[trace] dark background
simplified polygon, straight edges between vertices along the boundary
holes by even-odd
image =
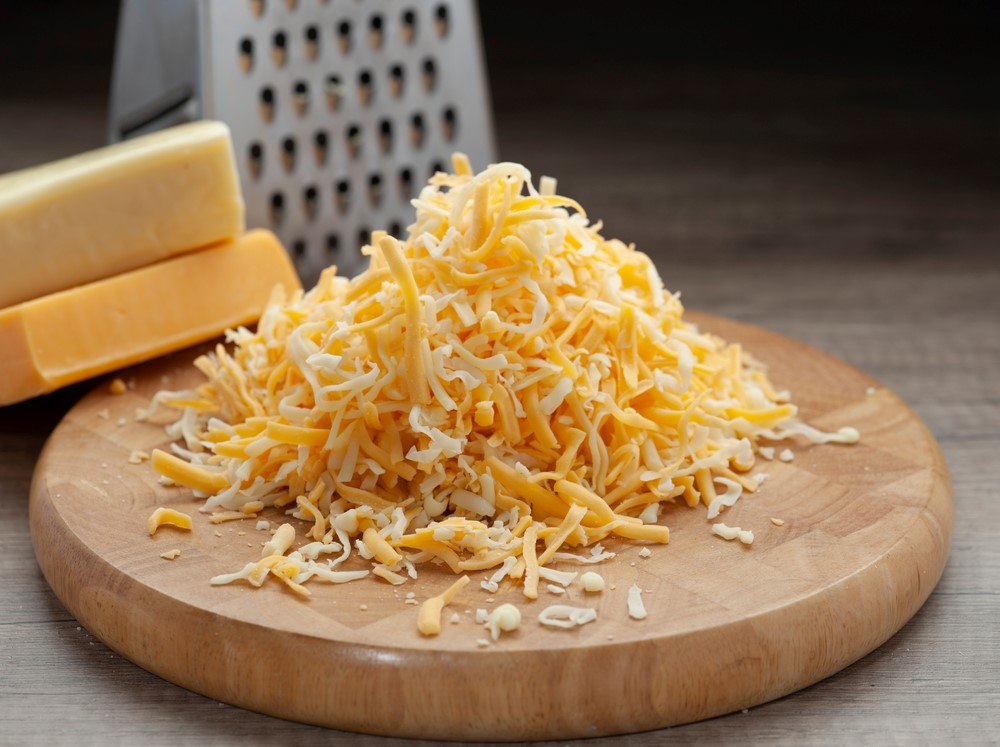
[[[655,255],[662,251],[681,258],[710,251],[721,260],[731,253],[814,253],[898,257],[944,250],[936,238],[962,243],[969,208],[1000,199],[1000,4],[985,2],[763,2],[746,3],[480,2],[501,157],[524,162],[536,173],[559,175],[563,191],[575,196],[597,216],[607,216],[608,230]],[[110,1],[38,0],[31,2],[0,1],[0,94],[8,105],[48,103],[54,108],[46,126],[61,137],[66,153],[100,144],[118,4]],[[0,122],[0,171],[35,163],[29,140],[13,119]],[[860,221],[887,196],[894,196],[898,230],[856,240],[850,215]],[[833,226],[822,225],[823,209],[802,216],[802,203],[835,201],[840,215]],[[714,215],[728,227],[723,237],[711,230]],[[992,255],[990,242],[961,250]],[[661,226],[630,218],[662,214]],[[907,231],[919,228],[924,241],[908,241]],[[636,178],[650,181],[641,189],[629,188]]]

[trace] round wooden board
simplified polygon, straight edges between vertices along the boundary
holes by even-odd
[[[212,587],[207,579],[256,559],[267,533],[256,531],[254,520],[212,526],[187,490],[160,486],[149,464],[127,464],[131,450],[166,446],[163,427],[134,421],[133,414],[159,388],[180,388],[195,381],[190,351],[134,369],[136,388],[120,396],[109,395],[106,381],[70,411],[51,437],[37,465],[31,492],[31,527],[38,562],[56,594],[83,625],[123,656],[174,683],[222,701],[293,720],[370,733],[441,739],[552,739],[632,732],[693,721],[760,704],[821,680],[867,654],[897,631],[923,603],[941,576],[951,539],[952,507],[948,472],[933,437],[898,397],[855,369],[807,346],[757,328],[707,315],[690,314],[703,327],[738,342],[769,365],[775,385],[790,389],[806,421],[831,431],[848,424],[860,429],[863,442],[854,446],[793,444],[794,462],[761,461],[755,470],[769,473],[762,489],[722,515],[726,523],[752,529],[757,537],[750,548],[714,537],[703,509],[672,508],[665,513],[672,540],[642,559],[637,544],[611,545],[620,554],[598,568],[610,586],[600,595],[585,595],[576,583],[563,597],[545,591],[531,604],[506,584],[492,601],[478,586],[479,573],[446,614],[442,635],[423,639],[416,630],[417,607],[403,601],[410,590],[418,601],[441,591],[453,577],[431,568],[410,584],[396,588],[372,577],[338,587],[312,583],[313,598],[302,600],[277,583]],[[510,601],[522,608],[522,628],[483,649],[476,642],[486,634],[468,612]],[[547,630],[535,621],[541,608],[556,603],[596,606],[599,620],[572,631]],[[162,529],[152,539],[146,532],[147,517],[160,504],[193,514],[193,532]],[[646,620],[631,620],[626,611],[626,591],[635,582],[645,591]],[[159,555],[175,547],[182,555],[170,562]],[[455,610],[461,622],[447,623]]]

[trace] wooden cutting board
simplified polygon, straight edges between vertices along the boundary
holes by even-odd
[[[31,496],[31,526],[38,562],[58,597],[83,625],[123,656],[174,683],[216,699],[289,719],[369,733],[441,739],[556,739],[638,731],[702,719],[763,703],[823,679],[865,655],[895,633],[923,603],[940,577],[948,553],[952,522],[950,480],[941,454],[930,433],[898,397],[858,371],[810,347],[766,331],[716,317],[691,314],[702,326],[744,346],[770,366],[774,383],[791,390],[805,420],[830,431],[851,424],[863,433],[859,445],[794,446],[794,462],[764,461],[755,469],[769,474],[762,489],[722,515],[726,523],[752,529],[757,538],[750,548],[712,536],[704,510],[678,506],[666,512],[672,542],[642,559],[638,545],[611,545],[620,555],[599,567],[609,586],[602,595],[585,595],[576,585],[563,597],[542,590],[539,600],[528,604],[518,589],[504,588],[492,598],[478,587],[479,574],[444,615],[460,614],[437,638],[421,638],[416,629],[417,606],[404,603],[409,590],[420,601],[442,590],[453,577],[428,568],[411,584],[395,588],[373,577],[341,586],[310,585],[314,597],[303,601],[274,581],[257,590],[241,584],[212,588],[209,577],[238,569],[258,556],[267,533],[254,530],[254,520],[212,526],[186,489],[161,487],[148,464],[127,464],[130,451],[167,445],[162,426],[134,421],[133,415],[159,388],[181,388],[195,382],[190,351],[134,369],[135,389],[115,397],[104,382],[72,409],[52,435],[36,467]],[[522,629],[485,648],[476,643],[487,635],[469,612],[510,601],[523,610]],[[535,620],[542,607],[558,603],[596,606],[599,620],[570,632],[543,628]],[[195,516],[193,532],[164,529],[150,538],[145,521],[157,505],[170,505]],[[643,589],[648,619],[633,621],[626,612],[626,591],[635,582]],[[170,562],[159,555],[175,547],[182,555]]]

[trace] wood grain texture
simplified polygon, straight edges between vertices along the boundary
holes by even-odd
[[[659,77],[597,75],[539,78],[537,94],[525,98],[523,88],[494,91],[501,153],[551,175],[606,222],[609,234],[632,240],[655,259],[669,287],[681,290],[688,306],[720,313],[798,338],[851,363],[895,391],[918,413],[940,443],[953,477],[955,508],[953,550],[941,581],[922,609],[894,636],[866,657],[814,686],[742,713],[629,737],[590,740],[587,745],[729,743],[775,745],[981,743],[997,732],[1000,709],[1000,555],[998,486],[1000,480],[1000,271],[999,111],[987,108],[988,78],[860,74],[842,75],[693,69]],[[321,729],[263,716],[197,695],[150,674],[107,649],[73,618],[51,592],[35,561],[27,528],[30,477],[44,440],[87,388],[80,386],[0,411],[0,741],[12,744],[274,744],[420,744]],[[44,96],[47,82],[29,96],[0,99],[0,171],[31,165],[99,145],[103,141],[106,104],[78,96]]]
[[[599,568],[610,587],[597,598],[578,589],[526,603],[519,589],[505,585],[492,604],[511,602],[523,609],[523,628],[486,649],[476,645],[484,633],[470,614],[492,597],[474,585],[455,602],[463,620],[431,639],[416,632],[417,607],[405,604],[403,594],[412,589],[420,601],[439,592],[453,579],[444,571],[423,570],[417,582],[396,588],[372,578],[342,586],[312,586],[313,598],[303,602],[275,583],[254,591],[242,585],[210,587],[207,579],[256,559],[265,535],[254,531],[255,519],[212,526],[188,489],[161,487],[148,464],[128,465],[129,451],[165,446],[163,427],[131,418],[160,387],[186,388],[199,379],[186,353],[138,369],[136,391],[115,396],[102,383],[69,412],[50,439],[38,462],[32,487],[31,524],[36,557],[55,593],[76,618],[110,647],[165,679],[224,701],[295,720],[368,733],[436,739],[555,739],[632,732],[693,721],[757,705],[822,679],[863,656],[898,630],[923,603],[939,579],[949,548],[952,516],[949,478],[939,449],[918,419],[896,396],[859,372],[807,346],[756,328],[714,317],[693,315],[707,329],[742,344],[770,367],[775,385],[792,390],[806,420],[829,431],[853,424],[865,435],[857,446],[795,444],[793,463],[761,460],[756,470],[769,476],[762,489],[722,515],[727,523],[755,530],[751,549],[713,537],[702,510],[677,506],[666,513],[672,544],[641,560],[637,545],[610,544],[620,555]],[[599,621],[572,632],[546,630],[534,620],[545,605],[596,605]],[[146,518],[160,504],[196,515],[192,533],[163,529],[152,539],[145,534]],[[633,582],[644,588],[648,620],[629,620],[624,599]],[[160,553],[178,547],[181,557],[169,562]],[[265,516],[278,523],[284,514],[276,509]]]

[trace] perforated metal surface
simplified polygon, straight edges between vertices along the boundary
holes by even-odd
[[[153,122],[130,129],[126,135],[197,117],[221,119],[231,127],[246,199],[249,225],[271,227],[281,236],[304,278],[311,281],[324,266],[335,263],[348,274],[360,268],[359,248],[377,227],[399,236],[414,216],[409,201],[432,172],[448,165],[451,152],[462,149],[480,167],[493,158],[493,137],[475,7],[470,0],[413,1],[371,0],[190,0],[198,38],[198,64],[190,88],[191,101],[183,102],[183,92],[164,99],[171,107]],[[128,27],[142,24],[125,14],[150,14],[149,4],[134,0],[123,8],[122,34],[140,35]],[[119,37],[115,89],[128,83],[127,38]],[[113,124],[129,118],[120,100],[112,111],[112,137],[126,130]]]

